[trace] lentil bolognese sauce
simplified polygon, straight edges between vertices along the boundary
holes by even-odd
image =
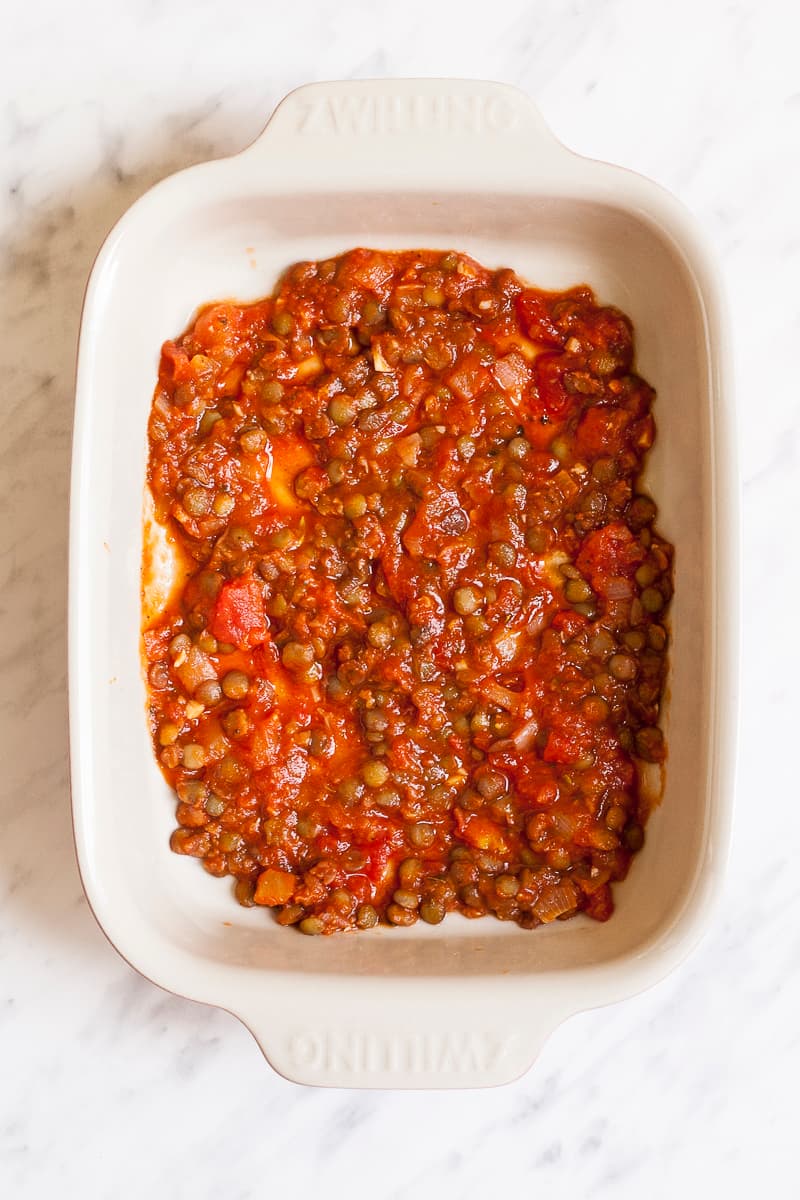
[[[640,764],[662,762],[666,750],[657,724],[664,683],[673,548],[652,528],[657,507],[636,485],[654,434],[651,387],[633,372],[632,326],[619,310],[598,305],[588,286],[551,294],[528,287],[510,270],[489,271],[459,252],[357,250],[329,260],[294,265],[270,299],[206,306],[183,336],[164,345],[149,425],[148,481],[155,513],[185,567],[173,595],[143,619],[150,718],[158,762],[179,797],[172,850],[201,859],[211,875],[233,875],[238,902],[275,908],[278,922],[311,934],[388,924],[438,923],[452,909],[474,918],[488,913],[529,928],[582,912],[602,922],[613,913],[611,883],[623,879],[642,841],[647,809]]]

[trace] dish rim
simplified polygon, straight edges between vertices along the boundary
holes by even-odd
[[[709,734],[709,837],[715,845],[715,863],[674,918],[670,936],[662,938],[657,950],[625,961],[554,972],[570,976],[571,994],[585,987],[585,999],[568,1003],[552,994],[544,997],[536,1031],[538,1044],[565,1016],[634,994],[669,973],[692,950],[708,923],[721,891],[731,826],[738,702],[738,496],[728,324],[723,295],[716,272],[692,218],[676,199],[652,182],[625,169],[578,156],[556,141],[525,94],[504,85],[465,80],[379,80],[305,85],[289,93],[277,107],[261,134],[246,148],[235,155],[190,167],[156,184],[131,207],[110,232],[95,260],[84,300],[77,374],[70,518],[69,692],[73,829],[81,878],[92,912],[111,943],[136,970],[166,989],[234,1011],[253,1031],[273,1065],[289,1078],[316,1083],[354,1083],[353,1071],[286,1062],[272,1047],[269,1028],[219,995],[219,982],[198,969],[193,981],[168,977],[125,955],[124,940],[107,932],[119,923],[105,909],[93,880],[92,853],[85,824],[82,797],[87,775],[81,734],[80,633],[77,582],[82,564],[80,534],[83,453],[91,417],[85,397],[90,376],[93,329],[98,319],[98,287],[107,263],[140,207],[202,175],[203,170],[255,166],[262,154],[279,153],[298,136],[298,105],[307,113],[342,95],[478,97],[477,112],[512,113],[548,163],[550,188],[573,185],[577,194],[590,189],[594,199],[605,196],[623,210],[644,211],[658,222],[689,261],[704,303],[711,372],[709,390],[714,416],[714,447],[710,468],[713,526],[710,537],[716,554],[715,590],[710,602],[716,624],[711,667],[715,697]],[[532,1062],[531,1044],[496,1073],[491,1070],[462,1071],[451,1083],[456,1086],[501,1082],[523,1072]],[[360,1086],[419,1086],[420,1077],[430,1087],[429,1072],[375,1070],[354,1073]],[[500,155],[481,136],[469,134],[488,158],[501,161],[508,148],[501,144]],[[458,191],[476,174],[472,164],[465,175],[454,169],[447,181]],[[504,177],[506,187],[525,187],[525,173],[511,167]],[[518,980],[517,992],[529,991],[535,975]],[[394,983],[409,997],[414,979]],[[436,982],[457,989],[458,980]]]

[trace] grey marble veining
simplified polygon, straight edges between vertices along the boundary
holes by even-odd
[[[402,9],[356,0],[329,6],[254,4],[236,19],[209,0],[68,6],[34,0],[14,7],[0,50],[0,631],[0,1194],[17,1197],[175,1198],[249,1200],[280,1191],[302,1196],[320,1181],[329,1196],[419,1197],[524,1194],[604,1198],[793,1195],[800,953],[800,888],[793,855],[800,840],[800,793],[796,772],[798,641],[793,623],[800,586],[796,526],[800,486],[800,406],[794,359],[800,340],[800,70],[797,65],[800,11],[788,0],[645,4],[638,0],[463,3],[457,9],[409,0]],[[380,1094],[301,1089],[269,1071],[249,1034],[229,1015],[172,997],[138,977],[107,944],[86,907],[74,862],[68,806],[65,627],[67,495],[75,345],[85,279],[104,233],[146,186],[177,168],[246,145],[285,90],[309,79],[382,75],[447,74],[505,79],[529,90],[557,134],[578,150],[641,170],[672,189],[697,212],[726,273],[735,335],[744,494],[744,640],[742,745],[734,848],[723,907],[702,946],[670,979],[641,997],[572,1019],[550,1038],[533,1070],[515,1084],[489,1092]]]

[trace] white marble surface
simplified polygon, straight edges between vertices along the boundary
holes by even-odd
[[[800,890],[792,859],[800,838],[800,793],[796,774],[798,639],[792,628],[800,585],[797,552],[800,410],[797,381],[800,178],[800,11],[792,0],[698,0],[658,5],[636,0],[519,0],[450,4],[341,0],[337,5],[134,0],[123,5],[28,0],[6,12],[0,55],[0,306],[0,629],[0,890],[0,1195],[12,1197],[140,1197],[242,1200],[277,1194],[307,1195],[316,1180],[329,1196],[464,1197],[498,1193],[586,1197],[796,1196]],[[554,1035],[528,1076],[501,1090],[469,1093],[351,1093],[298,1088],[269,1071],[250,1036],[231,1016],[169,996],[137,976],[106,943],[84,901],[73,857],[68,804],[65,675],[66,512],[75,343],[83,287],[95,251],[114,220],[152,182],[180,166],[238,148],[251,140],[282,93],[306,79],[391,75],[460,75],[503,79],[528,89],[559,136],[580,151],[632,166],[666,184],[697,212],[725,268],[736,334],[744,501],[744,629],[743,724],[736,832],[724,905],[700,950],[670,979],[638,999],[571,1020]]]

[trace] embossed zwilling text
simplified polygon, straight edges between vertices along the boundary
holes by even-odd
[[[506,1052],[512,1039],[508,1036],[481,1033],[415,1034],[379,1035],[357,1031],[339,1033],[299,1032],[290,1037],[288,1047],[289,1055],[295,1067],[329,1072],[345,1070],[368,1072],[452,1073],[483,1071],[492,1068]]]
[[[504,132],[513,128],[519,120],[518,110],[502,95],[470,95],[462,96],[440,95],[345,95],[304,101],[296,130],[299,134],[356,135],[404,134],[418,132],[463,133],[476,134]]]

